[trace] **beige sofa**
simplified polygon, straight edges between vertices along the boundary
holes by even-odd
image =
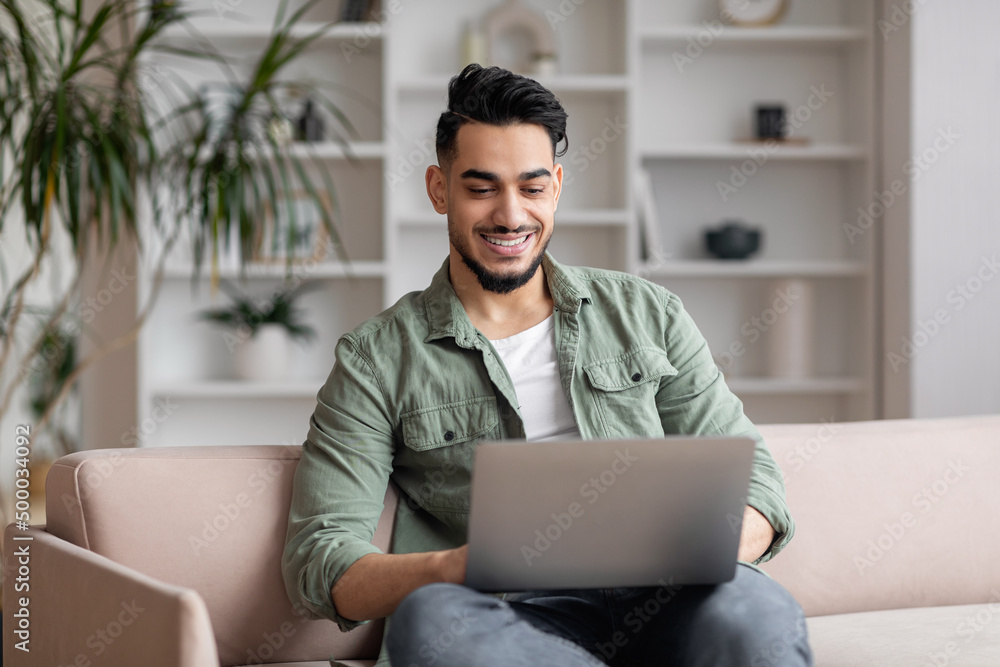
[[[330,621],[304,619],[286,597],[279,568],[293,473],[301,450],[295,447],[180,448],[88,451],[70,455],[55,463],[47,480],[47,527],[7,528],[4,545],[4,656],[10,665],[48,667],[68,665],[195,667],[262,664],[326,667],[330,655],[350,665],[366,665],[377,655],[382,623],[372,623],[344,636]],[[1000,415],[952,419],[764,426],[760,428],[787,475],[788,497],[799,529],[789,548],[765,568],[803,603],[818,665],[1000,665]],[[375,542],[386,548],[395,496],[390,493]],[[786,648],[778,644],[754,663],[766,664]],[[21,600],[23,583],[31,586],[25,622]],[[28,636],[30,653],[14,648]]]

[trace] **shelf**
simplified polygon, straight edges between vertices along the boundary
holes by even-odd
[[[172,25],[162,32],[163,37],[173,43],[182,43],[187,46],[193,43],[224,41],[250,41],[255,42],[269,40],[273,31],[273,25],[269,23],[240,23],[235,18],[221,19],[202,18],[189,21],[188,25],[194,28],[194,34],[184,25]],[[362,22],[360,23],[342,23],[331,26],[317,41],[372,40],[382,39],[384,27],[378,22]],[[327,24],[322,22],[302,22],[293,27],[290,34],[293,39],[301,39],[314,33]]]
[[[847,161],[864,160],[868,158],[868,152],[865,147],[843,144],[781,145],[772,150],[764,143],[737,142],[721,143],[679,144],[643,150],[641,154],[642,159],[657,160],[722,160],[763,159],[759,154],[760,149],[767,151],[766,160],[837,161]]]
[[[726,379],[726,383],[734,394],[741,395],[752,395],[813,394],[850,394],[863,393],[867,391],[867,383],[864,379],[855,378],[822,377],[804,378],[732,377]]]
[[[569,209],[562,211],[556,211],[555,220],[556,227],[615,227],[626,226],[629,220],[628,211],[621,209],[598,209],[576,210]],[[437,214],[429,214],[425,215],[413,215],[402,217],[399,222],[399,226],[411,228],[419,227],[437,229],[444,229],[446,225],[445,217]]]
[[[814,261],[796,260],[725,260],[707,259],[705,260],[680,260],[667,262],[655,267],[647,266],[640,269],[639,274],[657,278],[671,277],[718,278],[822,277],[862,277],[868,274],[866,263],[853,261],[821,260]]]
[[[291,275],[303,279],[358,278],[381,278],[387,274],[385,263],[376,261],[356,261],[347,263],[340,261],[328,261],[312,265],[302,264],[293,266]],[[285,264],[251,264],[246,267],[245,276],[251,279],[279,279],[285,277],[287,270]],[[181,279],[190,280],[194,272],[194,267],[190,264],[176,264],[165,267],[164,274],[165,279]],[[219,269],[219,277],[229,279],[240,279],[243,275],[236,267],[224,267]],[[211,265],[207,263],[201,267],[199,280],[208,280],[211,276]]]
[[[701,40],[697,43],[706,49],[715,43],[739,46],[746,46],[758,44],[789,45],[810,45],[819,44],[842,45],[865,41],[869,37],[866,29],[858,27],[828,26],[790,26],[747,28],[727,26],[715,31],[704,25],[695,26],[663,26],[641,28],[639,35],[644,44],[688,44],[690,39]],[[701,44],[701,41],[707,42],[707,46]]]
[[[628,79],[623,75],[559,75],[546,77],[540,76],[536,77],[531,76],[555,93],[614,92],[625,92],[628,87]],[[410,78],[399,82],[399,90],[405,93],[425,93],[446,94],[450,77],[446,75]]]
[[[310,157],[315,157],[319,159],[380,159],[384,157],[386,152],[385,145],[381,142],[349,142],[346,147],[340,143],[329,141],[322,142],[295,142],[290,146],[288,151],[291,156],[301,159],[306,159]]]
[[[385,156],[386,148],[384,143],[378,141],[348,142],[346,145],[335,141],[321,141],[319,142],[293,142],[286,147],[288,155],[297,159],[302,160],[313,158],[324,160],[372,159],[381,159]],[[273,156],[273,150],[268,144],[259,149],[259,155],[266,158]],[[211,151],[205,147],[199,154],[200,158],[204,160],[208,159]]]
[[[298,380],[278,382],[257,382],[237,380],[200,380],[162,383],[153,386],[151,392],[153,396],[166,396],[180,398],[208,398],[223,399],[246,398],[299,398],[314,399],[325,381],[322,377],[312,380]]]

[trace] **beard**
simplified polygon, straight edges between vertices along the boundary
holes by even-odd
[[[534,276],[543,259],[551,238],[551,234],[541,243],[528,268],[524,272],[511,274],[493,272],[474,259],[470,248],[465,238],[456,233],[449,221],[449,239],[460,255],[464,264],[471,270],[484,290],[498,294],[507,294],[527,284]],[[499,228],[488,231],[497,234],[519,233],[530,231],[537,237],[542,228],[534,229],[523,225],[515,230]],[[487,233],[488,230],[474,230],[475,234]]]

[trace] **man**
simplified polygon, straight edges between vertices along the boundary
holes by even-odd
[[[780,471],[737,398],[729,392],[701,335],[674,294],[639,278],[615,272],[561,266],[546,253],[564,178],[556,147],[565,141],[566,112],[550,91],[535,82],[500,69],[471,65],[450,82],[448,108],[437,122],[437,164],[426,171],[426,189],[436,212],[448,216],[449,256],[426,290],[410,295],[339,340],[334,369],[321,391],[296,475],[283,568],[290,597],[346,630],[365,620],[393,615],[379,664],[409,665],[705,665],[812,664],[801,607],[774,580],[746,563],[766,561],[783,547],[794,533]],[[623,589],[524,593],[497,597],[464,588],[470,471],[476,442],[482,439],[542,439],[652,437],[667,433],[749,435],[758,441],[734,580],[720,586],[691,586],[681,590]],[[402,492],[391,554],[383,554],[370,544],[390,477]]]

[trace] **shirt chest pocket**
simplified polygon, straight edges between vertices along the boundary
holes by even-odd
[[[475,445],[481,439],[499,439],[499,421],[496,397],[490,396],[475,398],[414,410],[401,415],[401,428],[404,447],[397,450],[394,479],[403,491],[424,508],[432,512],[467,511],[469,485]]]
[[[476,398],[415,410],[401,415],[403,441],[409,449],[420,452],[451,445],[456,445],[486,436],[492,436],[499,422],[495,396]]]
[[[641,348],[627,354],[612,358],[593,362],[583,367],[592,387],[595,406],[607,438],[655,437],[664,435],[656,404],[656,394],[659,388],[661,379],[677,375],[677,371],[669,361],[665,352],[657,348]]]

